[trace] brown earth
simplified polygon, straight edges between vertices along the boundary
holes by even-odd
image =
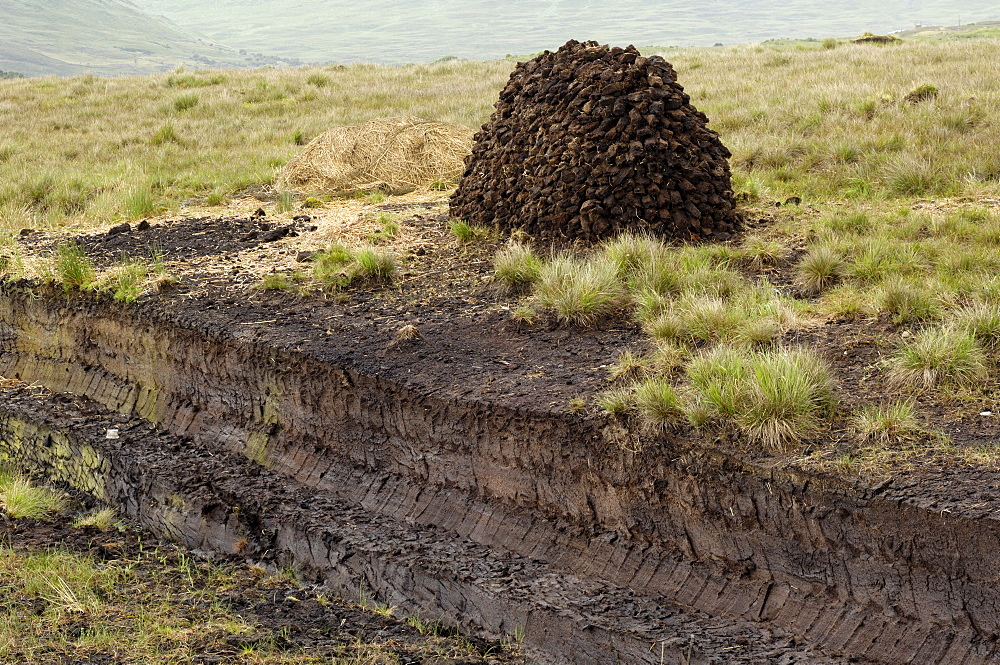
[[[462,246],[447,234],[445,218],[433,208],[400,221],[399,247],[407,246],[402,276],[392,288],[360,288],[337,294],[270,293],[251,288],[261,274],[303,266],[297,259],[338,236],[337,225],[319,215],[274,242],[248,236],[286,225],[259,219],[170,220],[140,230],[78,239],[102,265],[156,245],[180,280],[176,286],[128,305],[27,283],[7,283],[0,295],[0,374],[91,397],[105,406],[82,406],[94,430],[47,418],[39,403],[22,403],[12,391],[3,402],[4,432],[28,431],[16,453],[25,463],[125,505],[155,530],[199,546],[227,549],[242,538],[344,589],[363,579],[393,604],[438,608],[452,623],[496,639],[523,626],[526,649],[544,662],[660,662],[657,644],[676,662],[883,662],[989,663],[998,661],[1000,563],[992,556],[1000,531],[995,522],[997,473],[930,450],[902,451],[904,462],[867,478],[830,475],[808,454],[847,446],[842,423],[796,452],[770,453],[685,428],[656,435],[638,433],[586,406],[607,384],[606,368],[623,349],[644,344],[635,324],[618,320],[593,329],[517,326],[508,316],[515,299],[488,282],[496,239]],[[885,393],[871,371],[885,345],[905,330],[886,321],[838,321],[804,328],[792,339],[818,347],[851,392],[842,396],[849,405]],[[961,448],[991,440],[996,425],[961,398],[926,402]],[[104,407],[127,414],[137,433],[124,448],[102,443]],[[70,471],[35,441],[74,438],[68,459],[105,460]],[[21,239],[25,248],[43,249],[54,240],[38,232]],[[177,516],[167,498],[174,492],[198,508]],[[403,325],[415,325],[418,337],[399,337]],[[787,265],[769,267],[779,285]],[[363,539],[343,529],[365,523]],[[170,432],[156,435],[138,415]],[[348,223],[345,234],[364,234]]]

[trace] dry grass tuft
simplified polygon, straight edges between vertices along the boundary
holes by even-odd
[[[982,349],[971,332],[956,327],[944,326],[924,329],[911,339],[901,344],[896,353],[886,362],[890,384],[897,388],[930,389],[942,385],[961,387],[971,387],[984,381],[988,375],[987,361]]]

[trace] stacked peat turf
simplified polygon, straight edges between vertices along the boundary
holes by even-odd
[[[472,154],[467,157],[465,173],[451,201],[451,214],[470,223],[522,229],[535,237],[597,240],[625,231],[647,231],[663,237],[687,240],[728,238],[739,227],[727,159],[731,154],[707,125],[707,117],[692,106],[669,63],[659,56],[642,57],[634,47],[612,48],[595,43],[570,41],[555,53],[547,52],[515,68],[489,122],[477,133]]]

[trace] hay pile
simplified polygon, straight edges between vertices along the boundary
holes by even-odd
[[[436,182],[457,180],[464,170],[463,160],[471,150],[474,131],[464,126],[425,121],[412,117],[373,120],[359,125],[336,127],[325,132],[313,140],[287,164],[279,179],[278,188],[310,192],[336,192],[379,189],[390,191],[405,191],[428,186]]]

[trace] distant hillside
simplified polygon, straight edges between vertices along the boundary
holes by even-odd
[[[137,5],[229,45],[315,62],[350,61],[388,62],[429,61],[448,55],[476,59],[494,58],[555,48],[569,39],[591,39],[621,45],[702,45],[746,43],[785,37],[846,37],[869,31],[879,33],[912,28],[916,25],[951,25],[1000,18],[1000,8],[994,0],[852,0],[819,3],[811,0],[666,0],[662,2],[627,0],[472,0],[457,3],[440,0],[372,0],[361,3],[338,0],[135,0]]]
[[[0,8],[0,70],[33,76],[50,74],[73,75],[88,73],[103,75],[155,73],[181,65],[224,67],[241,67],[277,63],[276,59],[241,52],[199,36],[163,18],[149,15],[132,3],[124,0],[2,0]]]

